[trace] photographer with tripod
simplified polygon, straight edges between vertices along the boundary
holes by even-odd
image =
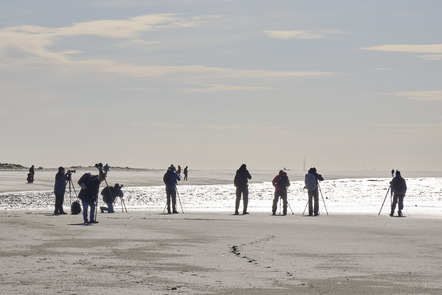
[[[91,175],[90,173],[86,173],[79,179],[78,183],[81,187],[81,190],[78,196],[78,198],[82,200],[83,211],[83,215],[84,223],[98,223],[95,218],[95,214],[96,204],[98,197],[100,183],[104,180],[106,176],[103,171],[99,168],[99,175]],[[88,210],[90,206],[90,217],[88,221]]]
[[[101,192],[102,197],[103,195],[103,200],[107,205],[107,207],[100,207],[101,213],[105,213],[103,212],[106,211],[109,213],[114,213],[114,204],[116,197],[124,198],[123,197],[124,195],[121,189],[124,186],[117,183],[112,187],[108,186],[104,188]]]
[[[318,175],[316,168],[313,167],[308,170],[308,174],[305,175],[305,188],[307,188],[308,192],[308,200],[309,216],[318,216],[319,214],[319,194],[318,190],[319,186],[319,181],[323,181],[324,179],[319,173]],[[313,204],[313,200],[314,202],[314,207]]]
[[[276,215],[278,200],[279,202],[279,198],[281,198],[283,202],[283,216],[287,215],[287,187],[291,186],[290,185],[290,182],[286,172],[282,170],[280,170],[278,175],[273,179],[272,183],[275,188],[273,203],[272,210],[272,215]]]
[[[391,194],[393,198],[391,206],[391,212],[390,216],[393,217],[396,206],[397,202],[398,204],[398,216],[401,217],[403,216],[402,212],[403,208],[404,207],[403,202],[407,189],[407,187],[405,179],[401,177],[401,175],[400,171],[396,170],[396,176],[394,177],[390,183],[391,187]]]
[[[163,177],[163,182],[164,182],[166,186],[167,208],[168,214],[178,214],[178,211],[176,209],[176,202],[177,192],[176,188],[177,182],[181,180],[180,176],[176,173],[176,168],[172,165],[171,165],[166,172]],[[172,202],[172,212],[170,206],[171,200]]]
[[[55,197],[55,208],[54,215],[64,214],[68,214],[63,210],[64,196],[67,182],[70,181],[71,177],[71,173],[75,173],[75,170],[71,171],[72,170],[68,170],[66,174],[64,168],[60,166],[58,169],[58,172],[55,177],[54,191]]]

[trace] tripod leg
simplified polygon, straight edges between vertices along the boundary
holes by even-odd
[[[324,198],[322,192],[321,188],[320,187],[318,182],[318,187],[321,194],[321,195],[323,202],[326,212],[327,216],[328,214],[328,213]]]
[[[305,208],[302,215],[304,215],[308,205],[309,201],[307,201]]]
[[[289,202],[287,200],[287,203],[292,213],[293,216],[294,214],[294,213]]]
[[[121,198],[122,204],[124,208],[125,212],[126,214],[127,212],[127,208],[125,204],[125,202],[123,198]]]
[[[279,197],[279,215],[281,215],[281,205],[282,199],[283,198]]]
[[[379,216],[381,212],[387,197],[389,192],[391,188],[391,185],[388,189],[383,202],[379,212],[378,215]]]
[[[182,205],[178,190],[176,190],[176,192],[178,197],[182,212],[184,214],[183,206]]]

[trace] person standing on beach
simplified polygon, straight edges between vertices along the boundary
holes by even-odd
[[[234,180],[234,184],[236,188],[236,192],[235,215],[239,215],[239,207],[241,198],[241,194],[243,198],[243,215],[249,214],[247,211],[248,201],[248,197],[249,193],[248,188],[248,180],[253,178],[252,177],[246,167],[246,164],[242,164],[240,168],[236,171],[236,174]]]
[[[82,187],[78,196],[82,201],[83,209],[83,215],[84,223],[98,223],[95,218],[95,210],[98,197],[100,183],[105,179],[106,175],[100,171],[99,175],[91,175],[90,173],[86,173],[79,179],[78,184]],[[88,210],[90,206],[90,217],[88,221]]]
[[[28,183],[32,183],[34,182],[34,178],[35,172],[34,165],[32,165],[29,170],[28,176],[27,179]]]
[[[183,173],[184,171],[184,177],[183,181],[187,181],[188,173],[188,166],[185,167]]]
[[[324,181],[323,177],[319,174],[317,172],[316,168],[313,167],[308,170],[308,174],[305,175],[305,188],[307,188],[308,192],[309,217],[310,216],[318,216],[319,214],[319,195],[318,191],[319,181]],[[313,205],[313,200],[314,202],[314,208]]]
[[[404,207],[403,202],[407,189],[407,187],[405,179],[401,177],[401,175],[400,171],[396,170],[396,175],[390,183],[391,185],[391,193],[393,196],[393,200],[391,206],[391,212],[390,216],[393,217],[396,206],[397,202],[398,204],[398,216],[401,217],[403,216],[402,211]]]
[[[56,198],[55,199],[55,208],[54,215],[65,214],[66,214],[63,209],[64,197],[66,186],[67,181],[69,181],[71,176],[71,172],[69,169],[66,174],[64,168],[60,166],[58,169],[58,172],[55,177],[54,192]]]
[[[177,193],[176,189],[177,181],[181,180],[180,176],[177,174],[174,165],[171,165],[166,172],[163,177],[163,182],[165,183],[166,187],[167,206],[168,214],[178,214],[178,211],[176,209],[176,199]],[[172,200],[172,211],[170,205],[170,204]]]
[[[273,179],[272,183],[275,188],[273,203],[272,210],[272,215],[276,215],[277,205],[280,197],[283,201],[283,216],[287,215],[287,187],[291,186],[290,185],[290,182],[286,172],[282,170],[280,170],[278,175]]]

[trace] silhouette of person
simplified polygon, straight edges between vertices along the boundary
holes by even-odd
[[[397,203],[398,205],[398,216],[402,217],[403,216],[402,211],[404,207],[403,201],[407,190],[407,187],[406,182],[404,178],[402,178],[400,171],[396,171],[396,175],[392,180],[390,183],[391,185],[391,193],[393,196],[393,200],[391,206],[391,212],[390,216],[394,217],[394,213],[396,206]]]
[[[183,181],[187,181],[188,179],[188,166],[185,167],[183,173],[184,171],[184,177]]]
[[[109,213],[114,213],[114,204],[116,197],[118,197],[122,198],[124,195],[121,189],[124,186],[117,183],[112,187],[108,186],[104,188],[101,192],[102,197],[103,195],[103,200],[107,205],[107,207],[102,206],[100,209],[101,213],[105,213],[103,212],[106,211]]]
[[[166,187],[167,206],[168,214],[178,214],[178,211],[176,209],[176,198],[177,194],[176,189],[177,181],[181,180],[180,176],[176,173],[176,168],[172,165],[171,165],[166,172],[163,177],[163,182],[165,183]],[[172,203],[172,211],[171,208],[171,201]]]
[[[311,215],[318,216],[319,214],[319,198],[318,187],[319,181],[324,181],[323,177],[319,174],[318,175],[317,171],[315,167],[309,169],[308,174],[306,174],[305,179],[305,186],[308,190],[309,216],[313,216]],[[313,200],[314,202],[314,208],[313,205]]]
[[[248,197],[249,193],[248,186],[248,180],[253,178],[252,177],[246,167],[246,164],[242,164],[240,168],[236,171],[236,174],[234,180],[234,184],[236,188],[236,192],[235,215],[239,215],[239,208],[241,197],[242,195],[243,199],[243,215],[250,214],[247,212],[248,202]]]
[[[100,183],[105,179],[106,175],[100,171],[99,175],[90,175],[83,180],[80,184],[81,188],[80,192],[78,196],[82,201],[83,209],[83,215],[84,223],[98,223],[95,218],[95,210],[98,197]],[[90,206],[90,217],[88,221],[88,210]]]
[[[29,170],[28,176],[27,179],[28,183],[32,183],[34,182],[34,178],[35,172],[34,165],[32,165]]]
[[[275,188],[273,203],[272,210],[272,215],[276,215],[277,205],[280,197],[283,201],[283,215],[287,215],[287,187],[291,186],[290,185],[290,182],[286,172],[282,170],[280,170],[278,175],[273,179],[272,183]]]
[[[55,208],[54,215],[65,214],[66,214],[63,209],[64,197],[66,186],[67,181],[70,180],[71,175],[71,171],[69,169],[66,174],[64,168],[60,166],[58,169],[58,172],[55,177],[54,191],[55,197]]]

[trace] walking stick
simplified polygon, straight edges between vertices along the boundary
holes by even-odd
[[[391,184],[388,189],[383,202],[379,212],[378,215],[379,216],[381,212],[384,205],[386,199],[391,188]]]
[[[319,181],[318,183],[318,187],[321,194],[321,195],[323,202],[327,215],[328,215],[328,213],[324,198],[322,192],[321,187],[320,189]]]

